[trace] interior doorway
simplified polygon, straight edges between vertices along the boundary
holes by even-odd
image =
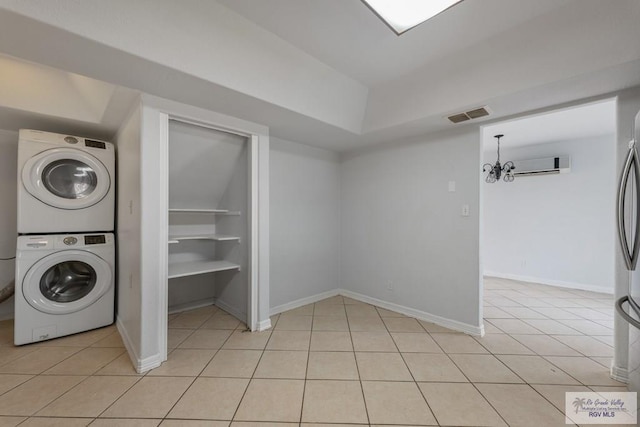
[[[607,378],[613,352],[613,296],[615,281],[615,196],[617,180],[616,171],[616,100],[609,99],[488,125],[481,128],[482,164],[495,165],[498,155],[496,135],[500,135],[500,164],[514,161],[513,182],[504,181],[504,174],[494,183],[485,183],[486,172],[481,175],[481,271],[483,276],[481,288],[482,316],[488,345],[511,346],[512,350],[534,356],[564,371],[586,385],[576,367]],[[540,158],[551,162],[546,167]],[[503,334],[499,338],[490,334]]]

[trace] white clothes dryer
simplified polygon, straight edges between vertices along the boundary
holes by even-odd
[[[115,247],[113,234],[92,233],[88,234],[38,235],[19,236],[17,241],[16,264],[14,344],[20,345],[54,338],[94,329],[112,324],[114,320],[115,290]]]
[[[18,150],[18,214],[17,219],[18,233],[106,232],[114,230],[115,188],[115,149],[112,143],[72,136],[32,130],[20,130]]]

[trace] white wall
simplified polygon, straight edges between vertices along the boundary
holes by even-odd
[[[15,270],[15,260],[9,258],[15,257],[17,231],[16,220],[17,207],[16,203],[17,175],[17,158],[18,132],[0,130],[0,246],[0,269],[0,288],[5,286],[14,278]],[[0,305],[0,319],[13,318],[14,300],[11,298]]]
[[[362,295],[417,310],[422,317],[439,316],[439,321],[473,333],[480,333],[479,294],[479,177],[480,161],[479,132],[476,127],[467,130],[450,132],[414,140],[410,143],[396,142],[377,149],[363,151],[345,156],[342,165],[342,253],[341,276],[343,288]],[[470,205],[470,217],[461,217],[462,204]],[[448,192],[448,181],[456,181],[456,192]]]
[[[270,203],[271,262],[270,297],[272,312],[282,311],[283,305],[339,288],[340,284],[340,168],[338,155],[332,152],[278,139],[272,138],[270,156],[270,180],[271,184]]]
[[[118,254],[117,307],[117,318],[118,328],[123,337],[133,361],[140,357],[141,351],[142,294],[140,284],[141,280],[141,234],[142,220],[140,207],[141,187],[140,165],[141,159],[141,133],[142,119],[141,107],[139,104],[131,113],[116,137],[117,145],[118,174],[117,179],[117,232]]]
[[[516,148],[501,147],[501,160],[522,160],[566,155],[571,158],[571,171],[567,174],[516,177],[513,183],[498,182],[494,184],[484,184],[484,221],[483,258],[485,275],[612,293],[614,288],[615,202],[615,135],[609,135],[581,140],[562,141]],[[495,163],[495,147],[484,153],[484,162]]]

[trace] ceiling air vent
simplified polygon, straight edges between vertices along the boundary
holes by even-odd
[[[490,114],[487,107],[479,107],[465,112],[452,115],[447,118],[454,123],[458,123],[473,119],[475,119],[487,116]]]
[[[470,116],[469,118],[465,113],[461,113],[459,114],[453,115],[448,117],[449,120],[454,123],[459,123],[465,121],[470,120]]]
[[[490,115],[489,114],[489,112],[483,107],[472,110],[468,111],[467,110],[466,115],[470,117],[468,118],[474,119],[486,116]]]

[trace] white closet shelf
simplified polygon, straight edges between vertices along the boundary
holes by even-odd
[[[169,244],[173,244],[178,243],[183,240],[202,240],[225,241],[240,241],[240,237],[236,236],[223,235],[219,234],[204,234],[200,235],[169,235]]]
[[[169,263],[168,276],[169,279],[207,273],[229,270],[240,269],[240,266],[231,262],[222,260],[216,261],[194,261],[175,263]]]
[[[221,209],[185,209],[171,208],[168,213],[176,213],[199,214],[211,214],[232,215],[241,215],[241,212],[237,211],[232,211]]]

